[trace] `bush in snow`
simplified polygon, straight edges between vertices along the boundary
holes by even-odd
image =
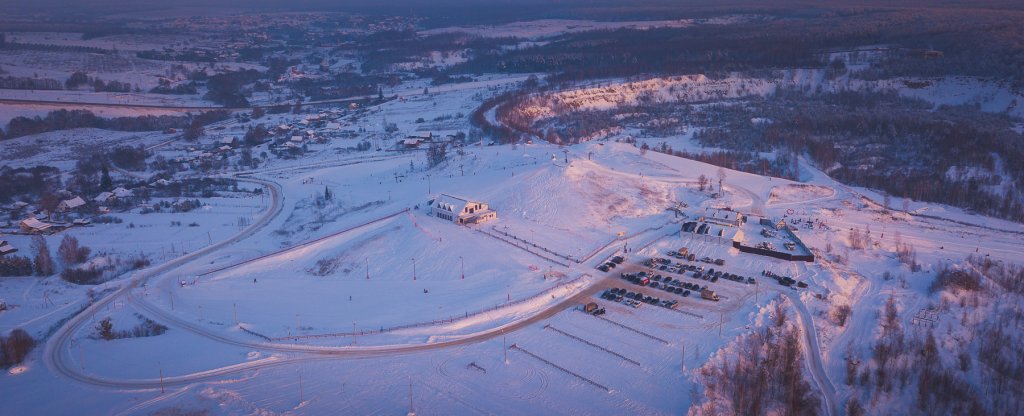
[[[15,365],[20,364],[28,354],[36,345],[36,341],[24,330],[19,328],[11,331],[7,337],[0,336],[0,368],[6,368]]]

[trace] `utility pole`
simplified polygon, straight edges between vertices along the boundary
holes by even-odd
[[[431,192],[431,187],[430,174],[426,175],[428,183],[428,194],[432,193]]]
[[[357,323],[353,322],[353,345],[356,345],[357,342],[356,337],[356,324]]]
[[[464,267],[464,260],[463,256],[459,256],[461,265],[461,277],[464,281],[465,278]]]
[[[369,280],[370,278],[370,276],[368,266],[368,258],[369,257],[365,258],[366,270],[366,279]]]
[[[165,391],[164,386],[164,381],[162,373],[162,368],[160,364],[160,362],[158,362],[158,367],[160,378],[160,382],[161,394],[164,394]]]
[[[682,345],[681,360],[681,370],[684,375],[686,371],[685,362],[685,344]]]
[[[235,303],[233,303],[233,313],[234,321],[236,325],[239,323],[237,316],[237,304]]]
[[[302,382],[301,371],[298,376],[299,378],[299,402],[302,403],[303,401],[303,389]]]
[[[723,335],[722,334],[722,328],[724,324],[724,312],[720,312],[720,324],[719,336]]]
[[[412,258],[413,270],[413,279],[415,282],[416,278],[416,263],[415,258]]]
[[[508,362],[507,357],[507,346],[506,337],[507,336],[503,335],[503,347],[504,357],[504,361],[507,365]]]
[[[168,290],[168,294],[170,299],[170,305],[173,312],[174,310],[173,293],[169,291]]]
[[[412,378],[410,375],[409,382],[409,412],[410,416],[415,414],[413,408],[412,384]]]

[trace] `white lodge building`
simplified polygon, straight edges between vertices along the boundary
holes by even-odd
[[[430,202],[430,215],[459,224],[473,224],[480,223],[496,219],[497,215],[495,211],[491,210],[486,203],[474,201],[445,194],[441,194],[440,196]]]

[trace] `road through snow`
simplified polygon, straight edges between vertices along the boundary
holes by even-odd
[[[152,268],[136,272],[134,276],[125,281],[120,288],[109,295],[98,301],[70,319],[53,334],[46,344],[43,357],[49,369],[55,373],[64,375],[72,379],[81,380],[89,377],[80,374],[71,366],[64,361],[67,342],[71,340],[74,333],[93,315],[122,295],[129,295],[130,291],[150,279],[217,250],[247,238],[266,225],[281,212],[283,196],[279,184],[261,179],[243,178],[237,178],[238,181],[254,183],[265,186],[271,191],[271,205],[263,216],[247,228],[233,237],[174,259]]]
[[[813,380],[821,392],[825,402],[824,406],[827,416],[837,416],[836,397],[835,388],[824,369],[821,359],[821,353],[815,328],[811,315],[806,306],[799,297],[799,293],[788,290],[779,291],[791,300],[800,319],[800,323],[804,337],[806,355],[808,359],[806,362]]]
[[[574,294],[548,306],[533,315],[504,325],[446,341],[422,344],[401,344],[397,345],[329,347],[291,344],[266,343],[233,338],[210,330],[202,326],[179,317],[154,305],[136,298],[131,291],[145,280],[246,237],[273,218],[280,209],[279,195],[275,187],[275,207],[260,222],[236,237],[203,250],[167,263],[132,279],[131,283],[92,306],[71,320],[55,334],[47,344],[44,355],[51,370],[82,383],[103,387],[153,389],[163,386],[182,386],[243,372],[303,362],[312,362],[324,360],[392,356],[460,346],[484,341],[510,333],[545,320],[590,298],[597,292],[606,288],[606,282],[613,279],[607,275],[598,279]],[[84,373],[66,361],[67,344],[76,330],[95,312],[120,295],[125,295],[132,304],[154,317],[173,327],[183,329],[205,338],[228,345],[287,354],[283,357],[276,357],[160,379],[114,379],[99,377]],[[662,235],[654,231],[637,234],[634,239],[660,239]],[[595,258],[602,259],[617,248],[608,248]]]

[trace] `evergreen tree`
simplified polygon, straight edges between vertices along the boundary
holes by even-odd
[[[112,180],[110,176],[108,168],[104,165],[101,172],[101,182],[100,186],[101,190],[106,191],[110,191],[112,188]]]
[[[113,330],[113,326],[110,317],[104,319],[98,323],[96,329],[100,337],[105,340],[112,340],[114,337]]]

